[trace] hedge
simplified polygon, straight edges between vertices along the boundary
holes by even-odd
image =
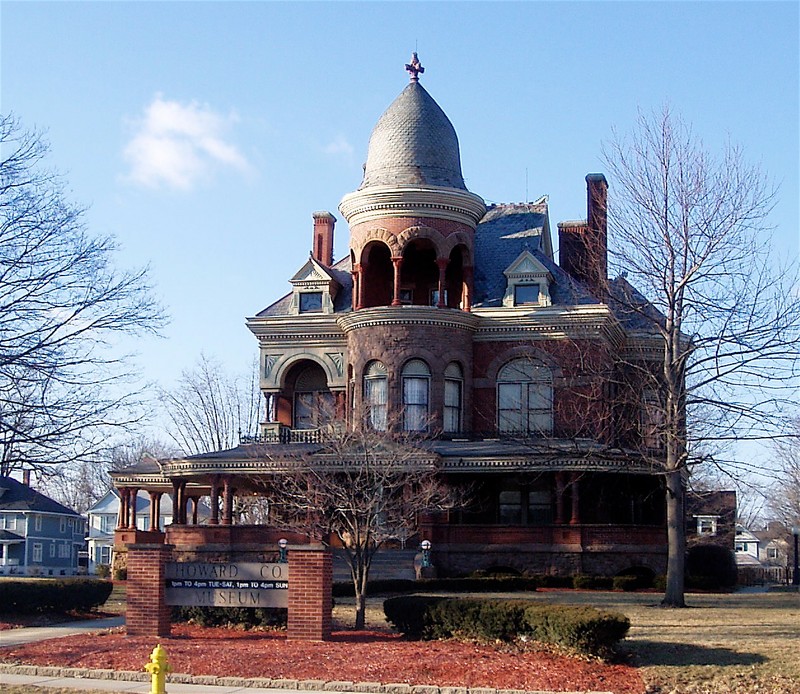
[[[447,598],[428,596],[403,596],[387,599],[384,603],[384,612],[388,621],[398,630],[411,638],[426,640],[441,638],[474,639],[485,641],[527,639],[558,645],[592,655],[606,656],[612,652],[616,643],[625,637],[630,627],[630,619],[619,613],[601,611],[591,607],[535,604],[523,601],[511,601]]]
[[[237,608],[202,606],[180,606],[172,608],[172,619],[176,622],[189,622],[204,627],[229,626],[233,625],[240,626],[246,629],[255,628],[286,628],[288,612],[286,608]]]
[[[367,590],[370,595],[398,593],[409,593],[423,591],[467,592],[471,593],[535,591],[541,582],[540,577],[504,576],[488,576],[482,577],[442,578],[417,580],[403,579],[376,580],[368,582]],[[336,582],[333,586],[333,597],[354,597],[354,588],[351,581]]]
[[[113,584],[108,580],[86,578],[62,579],[32,578],[34,579],[5,579],[0,582],[0,612],[9,613],[65,613],[73,611],[89,611],[104,604],[112,592]]]

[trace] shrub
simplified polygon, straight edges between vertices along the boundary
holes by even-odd
[[[512,576],[508,575],[496,576],[478,576],[474,575],[469,577],[424,579],[416,581],[405,579],[376,580],[368,582],[367,590],[370,595],[394,593],[410,593],[422,590],[431,591],[466,592],[474,593],[489,592],[504,592],[535,591],[539,582],[537,577]],[[352,581],[334,583],[333,592],[334,597],[351,597],[355,594]]]
[[[634,591],[639,587],[639,577],[633,576],[622,575],[613,577],[613,590],[618,591],[623,591],[627,592]]]
[[[127,581],[127,568],[118,568],[113,571],[113,580],[118,581]]]
[[[613,586],[613,579],[609,577],[599,576],[593,576],[578,574],[573,577],[573,588],[587,590],[610,590]]]
[[[591,654],[605,656],[613,650],[614,645],[626,635],[630,626],[628,618],[618,613],[604,612],[588,607],[548,605],[533,605],[527,602],[416,596],[388,598],[384,603],[384,611],[389,622],[397,629],[409,637],[422,639],[449,638],[509,641],[522,636]]]
[[[734,587],[737,582],[737,570],[734,553],[730,550],[722,546],[709,544],[699,544],[690,548],[687,554],[686,570],[688,586],[698,588],[713,590]]]
[[[611,653],[616,643],[625,637],[630,627],[630,620],[620,613],[600,611],[592,607],[574,606],[532,605],[525,608],[524,616],[525,624],[531,638],[577,650],[584,653],[605,656]]]
[[[96,574],[99,578],[106,579],[110,578],[111,572],[111,567],[107,564],[98,564],[96,567]]]
[[[100,606],[106,602],[113,588],[112,583],[106,580],[89,578],[73,579],[17,579],[0,581],[0,612],[13,613],[67,613],[73,611],[88,611]]]
[[[177,606],[172,608],[172,620],[178,622],[190,622],[204,627],[235,626],[247,629],[256,628],[285,628],[287,623],[287,608],[237,608],[202,606]]]

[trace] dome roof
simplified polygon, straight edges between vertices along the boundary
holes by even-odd
[[[453,125],[439,106],[418,81],[412,80],[378,120],[370,138],[363,180],[359,190],[373,186],[423,185],[449,187],[466,190],[461,169],[458,139]]]

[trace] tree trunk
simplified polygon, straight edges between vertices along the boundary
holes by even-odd
[[[356,585],[355,608],[355,630],[363,630],[365,627],[365,618],[366,596]]]
[[[685,497],[682,471],[678,469],[667,473],[666,480],[667,492],[666,496],[667,516],[668,550],[668,558],[665,594],[661,604],[666,607],[685,607],[684,585],[685,569],[686,538],[685,533],[685,512],[684,507]]]

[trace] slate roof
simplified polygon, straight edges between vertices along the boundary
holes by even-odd
[[[479,223],[475,233],[474,295],[473,306],[477,308],[501,306],[508,280],[503,273],[518,257],[525,250],[529,250],[548,270],[555,280],[550,287],[552,304],[589,304],[598,302],[586,288],[566,273],[547,256],[542,246],[542,233],[547,220],[547,206],[541,203],[493,204]]]
[[[643,294],[632,285],[628,281],[623,275],[615,279],[609,281],[609,306],[625,331],[638,331],[655,332],[655,324],[664,324],[664,316]]]
[[[34,512],[76,516],[81,516],[77,512],[59,503],[11,477],[1,477],[0,482],[0,489],[4,490],[0,498],[0,510],[5,511]]]
[[[410,82],[381,116],[371,134],[361,189],[373,186],[388,185],[432,185],[466,190],[461,169],[458,139],[454,127],[442,109],[418,82]]]

